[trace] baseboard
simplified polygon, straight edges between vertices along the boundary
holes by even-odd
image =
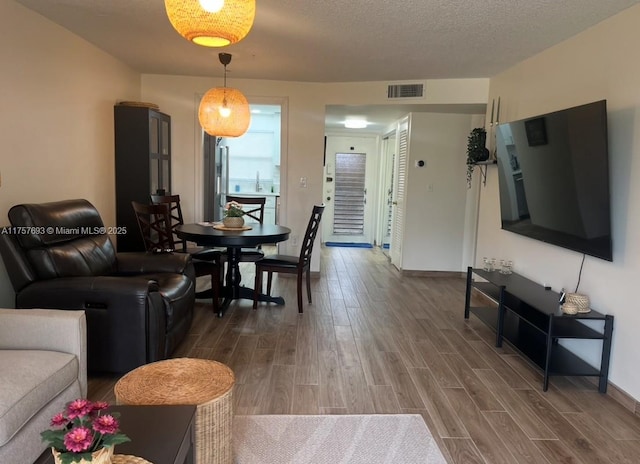
[[[640,401],[638,401],[626,392],[614,384],[610,380],[607,383],[607,392],[606,394],[619,404],[640,418]],[[473,291],[473,298],[487,305],[493,304],[497,305],[496,301],[490,298],[481,292],[474,288]],[[586,381],[591,384],[597,389],[598,385],[598,381],[597,377],[581,377]]]

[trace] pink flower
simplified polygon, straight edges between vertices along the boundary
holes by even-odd
[[[42,440],[58,450],[64,458],[63,462],[76,462],[75,460],[69,461],[72,455],[76,456],[81,453],[88,453],[109,446],[129,441],[127,436],[119,432],[118,413],[105,413],[109,406],[107,402],[92,402],[85,399],[76,399],[66,405],[65,410],[55,415],[51,421],[51,429],[41,432]]]
[[[98,417],[94,420],[93,425],[93,429],[97,432],[104,434],[113,434],[117,432],[119,424],[117,420],[111,415],[106,414]]]
[[[69,421],[68,420],[64,415],[63,413],[58,413],[53,417],[51,421],[51,425],[55,427],[59,427],[66,426]]]
[[[90,429],[86,427],[79,427],[73,429],[65,435],[64,440],[65,447],[70,451],[75,452],[81,452],[85,451],[89,449],[91,445],[93,440],[93,436]]]
[[[110,406],[109,405],[107,402],[101,401],[96,401],[98,402],[94,402],[92,408],[93,411],[97,411],[106,409]]]
[[[67,409],[69,419],[73,419],[77,417],[81,418],[89,414],[92,410],[92,403],[85,399],[77,399],[68,404]]]

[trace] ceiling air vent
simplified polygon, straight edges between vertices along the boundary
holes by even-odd
[[[424,84],[420,83],[421,84],[397,84],[388,86],[388,95],[387,95],[389,99],[408,98],[422,98],[424,95]]]

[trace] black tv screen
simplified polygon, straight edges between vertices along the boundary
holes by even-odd
[[[499,191],[502,229],[555,245],[607,260],[612,262],[607,123],[606,100],[587,104],[517,121],[499,124],[496,128],[496,148],[499,172]]]

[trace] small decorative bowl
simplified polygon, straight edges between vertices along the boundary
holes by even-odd
[[[590,312],[590,302],[589,297],[583,294],[575,293],[567,293],[566,296],[565,302],[573,304],[577,307],[578,312],[583,313]]]

